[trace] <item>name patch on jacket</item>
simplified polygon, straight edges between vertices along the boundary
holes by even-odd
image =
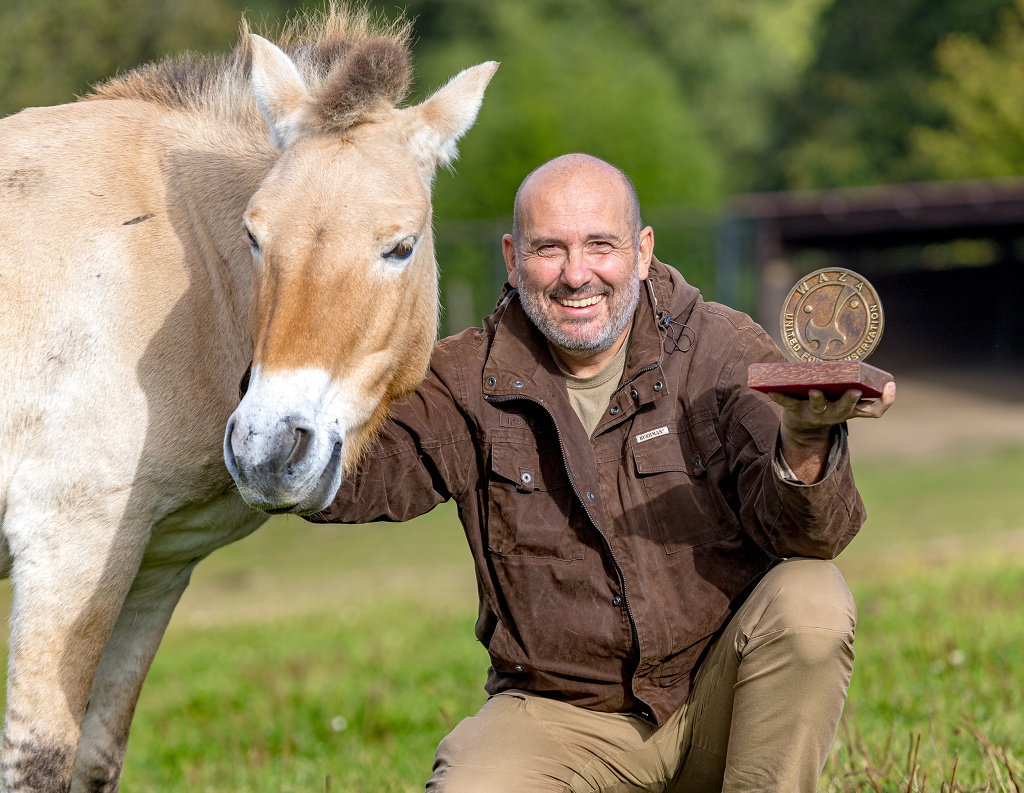
[[[663,427],[640,434],[636,436],[637,443],[640,443],[664,435],[668,434],[669,431],[667,426],[663,426]]]

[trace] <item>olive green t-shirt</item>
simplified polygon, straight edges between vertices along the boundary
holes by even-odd
[[[561,365],[556,355],[552,353],[553,358],[565,377],[569,400],[574,410],[587,432],[588,436],[592,437],[595,430],[608,408],[610,400],[620,381],[625,365],[629,344],[628,338],[610,362],[597,373],[589,377],[577,377],[568,373]]]

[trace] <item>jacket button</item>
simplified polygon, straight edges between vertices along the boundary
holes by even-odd
[[[523,672],[523,668],[521,665],[517,664],[514,667],[514,668],[516,672]]]
[[[657,381],[654,385],[653,387],[656,392],[662,390],[663,386],[663,385],[662,381]]]
[[[619,595],[615,595],[612,600],[612,604],[615,606],[619,606],[621,604],[622,600],[620,596]]]
[[[497,381],[495,377],[491,376],[492,377],[488,377],[487,382],[486,380],[488,386],[491,387],[495,386]]]
[[[595,500],[595,497],[593,493],[588,491],[586,495],[587,495],[588,500],[593,501]]]
[[[532,480],[532,475],[528,472],[523,472],[521,475],[521,479],[525,484],[529,484]]]
[[[638,398],[638,392],[634,389],[635,390],[631,390],[630,394],[631,398],[635,400],[636,399]]]
[[[616,415],[619,411],[620,410],[618,406],[611,406],[610,411],[611,415]]]
[[[521,388],[524,386],[524,382],[520,380],[517,380],[513,382],[513,386],[516,388]]]

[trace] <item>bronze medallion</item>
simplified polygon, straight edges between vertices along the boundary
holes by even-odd
[[[833,267],[814,271],[796,284],[787,297],[781,314],[781,331],[784,352],[792,361],[861,361],[874,350],[881,338],[884,326],[884,317],[881,303],[873,286],[859,274],[845,268]]]

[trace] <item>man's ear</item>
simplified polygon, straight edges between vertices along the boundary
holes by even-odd
[[[457,156],[457,141],[468,131],[475,121],[487,86],[498,67],[499,63],[491,61],[463,70],[421,104],[401,111],[409,126],[409,140],[413,153],[431,173],[438,165],[449,166]]]
[[[650,265],[653,257],[654,243],[653,229],[649,226],[640,231],[638,250],[638,265],[639,279],[642,281],[647,279]]]
[[[515,260],[516,255],[514,241],[513,237],[509,234],[505,234],[502,239],[502,250],[508,274],[508,281],[511,286],[518,288]]]
[[[255,34],[250,34],[249,38],[252,51],[251,83],[257,104],[270,129],[271,141],[275,147],[285,149],[302,134],[306,111],[309,101],[309,93],[293,61],[279,48],[269,41]]]

